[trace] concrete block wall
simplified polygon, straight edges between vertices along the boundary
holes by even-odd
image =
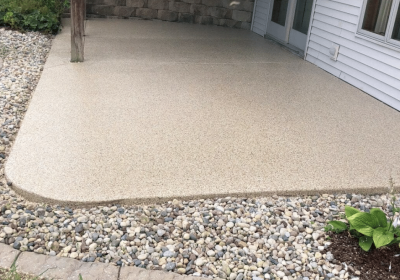
[[[137,17],[145,19],[155,19],[174,22],[184,22],[202,24],[207,24],[232,27],[246,29],[250,29],[254,4],[254,0],[87,0],[87,12],[88,16],[109,17],[111,16],[121,18]]]

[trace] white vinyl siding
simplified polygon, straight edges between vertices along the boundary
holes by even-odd
[[[343,80],[359,88],[369,94],[400,111],[400,49],[391,48],[363,38],[356,35],[357,28],[363,0],[315,0],[315,11],[312,19],[311,28],[308,45],[306,52],[306,60],[316,65]],[[329,49],[335,44],[340,46],[339,54],[336,62],[330,59]]]
[[[266,29],[268,16],[269,14],[270,0],[256,0],[255,6],[254,8],[252,26],[252,31],[262,36],[266,35]]]

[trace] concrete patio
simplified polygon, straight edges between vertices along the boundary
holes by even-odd
[[[79,64],[70,64],[70,35],[68,25],[54,41],[50,55],[6,166],[6,175],[13,184],[14,189],[30,200],[74,204],[92,204],[108,202],[132,203],[151,202],[176,198],[194,198],[231,195],[294,194],[324,192],[385,192],[390,176],[400,183],[400,113],[276,45],[249,31],[218,27],[139,20],[96,20],[87,21],[85,52],[86,62]]]

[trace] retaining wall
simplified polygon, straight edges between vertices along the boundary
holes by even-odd
[[[250,29],[252,17],[252,13],[254,4],[254,0],[87,0],[87,12],[88,16],[92,16],[107,17],[111,16],[121,18],[139,17],[145,19],[155,19],[174,22],[183,22],[224,26],[246,29]]]

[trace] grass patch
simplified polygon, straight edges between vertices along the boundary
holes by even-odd
[[[37,277],[39,276],[34,276],[17,272],[15,266],[11,267],[13,268],[7,269],[0,268],[0,279],[5,280],[45,280],[45,278]]]
[[[48,280],[48,278],[42,277],[41,277],[47,270],[43,272],[38,276],[35,276],[18,272],[15,263],[15,261],[10,269],[2,268],[0,268],[0,279],[3,280]],[[77,280],[84,280],[81,274],[79,274]]]

